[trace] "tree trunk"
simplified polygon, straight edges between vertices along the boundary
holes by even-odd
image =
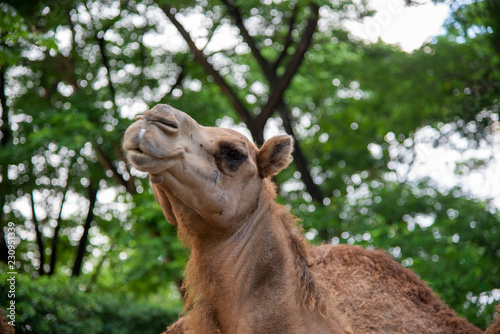
[[[11,133],[9,124],[8,119],[8,110],[6,101],[5,88],[5,66],[0,69],[0,105],[2,109],[1,120],[2,123],[0,127],[1,136],[0,143],[0,147],[4,146],[9,142]],[[3,208],[5,204],[6,189],[5,184],[8,180],[4,174],[2,180],[0,184],[0,261],[7,262],[8,258],[8,249],[3,229],[8,225],[4,220]],[[2,168],[5,174],[6,169],[6,168]]]
[[[40,255],[39,259],[40,263],[38,270],[39,275],[41,276],[45,274],[44,266],[45,264],[45,252],[42,233],[41,228],[42,227],[40,223],[37,218],[36,214],[34,196],[33,190],[30,196],[31,196],[31,204],[32,218],[35,229],[36,240],[38,248]]]
[[[313,179],[309,170],[307,160],[302,153],[302,151],[300,148],[299,141],[296,139],[295,132],[292,126],[288,111],[285,105],[282,103],[278,106],[280,114],[283,121],[283,125],[287,133],[294,138],[294,150],[292,154],[295,165],[297,169],[301,174],[301,178],[305,185],[306,189],[313,199],[322,205],[324,197],[320,189],[316,183],[314,183]]]
[[[88,193],[89,207],[86,219],[84,226],[84,230],[81,238],[78,245],[77,252],[72,272],[72,276],[80,276],[83,262],[84,255],[85,257],[87,243],[88,239],[89,230],[94,217],[93,210],[95,206],[96,200],[97,188],[96,190],[91,182],[88,187]]]
[[[5,93],[5,74],[6,70],[3,66],[0,70],[0,103],[2,110],[1,120],[2,122],[0,129],[2,137],[1,136],[0,142],[1,146],[5,146],[10,140],[11,135],[11,131],[9,123],[9,119],[7,103],[7,99]]]
[[[7,244],[5,238],[4,227],[8,226],[6,225],[8,224],[4,224],[3,210],[4,202],[3,200],[0,200],[0,206],[1,204],[0,213],[0,261],[3,262],[7,263],[8,259],[8,249]],[[0,193],[2,193],[3,194],[2,189],[4,187],[0,187]]]
[[[54,235],[52,239],[52,251],[50,259],[50,269],[48,273],[49,277],[50,276],[54,274],[57,260],[58,252],[58,242],[59,232],[61,227],[62,221],[62,213],[65,200],[69,183],[69,180],[67,180],[66,189],[65,187],[58,216],[56,224],[57,224],[54,230]]]

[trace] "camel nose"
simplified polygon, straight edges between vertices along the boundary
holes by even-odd
[[[138,119],[144,119],[152,123],[167,135],[177,134],[179,127],[178,115],[177,110],[165,104],[159,104],[154,107],[150,110],[146,111],[143,116],[138,116]]]

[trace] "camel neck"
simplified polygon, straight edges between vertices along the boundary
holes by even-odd
[[[190,246],[194,251],[198,250],[203,254],[224,252],[224,248],[229,247],[232,254],[239,250],[243,251],[248,243],[256,237],[258,237],[258,230],[264,222],[271,222],[276,209],[279,205],[274,202],[274,198],[268,193],[275,194],[270,189],[266,189],[273,185],[264,185],[265,191],[260,191],[261,194],[250,212],[244,216],[235,218],[229,223],[225,222],[221,225],[231,226],[231,228],[220,228],[215,231],[206,231],[200,235],[190,234],[188,239],[191,239]],[[209,226],[217,225],[217,223],[205,224]]]
[[[298,290],[300,285],[297,255],[292,248],[297,246],[297,241],[292,245],[294,221],[285,208],[266,198],[261,198],[255,209],[236,231],[224,239],[193,245],[186,271],[186,284],[193,309],[190,314],[193,318],[203,319],[193,322],[202,324],[200,328],[207,328],[207,313],[211,314],[212,328],[218,328],[224,333],[338,333],[338,326],[320,314],[316,308],[304,307],[298,297]]]
[[[247,218],[239,223],[239,228],[223,239],[213,240],[203,243],[200,242],[192,251],[192,256],[199,258],[199,260],[212,265],[217,268],[214,276],[220,276],[221,281],[228,279],[235,281],[241,280],[247,281],[249,277],[248,272],[252,264],[263,262],[270,263],[269,259],[273,256],[279,256],[283,257],[289,250],[283,225],[274,218],[277,204],[271,203],[264,199],[260,199],[253,213]],[[264,259],[260,257],[264,255]],[[220,268],[224,270],[217,270]]]
[[[205,244],[199,249],[192,249],[187,271],[188,286],[193,284],[194,292],[199,296],[203,296],[207,304],[214,308],[214,314],[217,314],[217,322],[223,333],[245,333],[242,329],[242,320],[248,321],[250,314],[263,318],[265,314],[273,314],[277,308],[290,311],[296,300],[295,295],[298,282],[293,260],[293,255],[287,242],[287,235],[283,225],[276,216],[278,205],[262,198],[253,213],[249,218],[241,223],[241,227],[228,237],[210,244]],[[283,323],[285,320],[276,318],[272,321]],[[257,322],[246,324],[254,326],[263,320]]]

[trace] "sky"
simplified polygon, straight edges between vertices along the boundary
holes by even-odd
[[[429,1],[423,1],[419,6],[405,6],[403,0],[373,0],[369,2],[370,9],[376,10],[376,14],[372,17],[365,19],[363,23],[358,23],[352,22],[345,25],[354,36],[373,43],[379,38],[386,43],[399,45],[403,51],[410,52],[417,49],[431,37],[444,33],[442,26],[450,11],[449,6],[445,4],[434,4]]]
[[[455,186],[460,186],[470,197],[481,199],[492,199],[492,206],[500,210],[500,159],[500,134],[493,135],[492,141],[488,144],[483,142],[477,149],[467,149],[463,151],[455,150],[451,149],[445,145],[440,145],[435,148],[432,144],[432,138],[440,134],[438,130],[428,127],[420,130],[416,136],[420,137],[415,149],[417,154],[415,163],[412,169],[408,174],[409,180],[416,180],[423,177],[428,177],[437,185],[440,191],[446,191]],[[488,162],[485,166],[469,170],[466,166],[464,175],[459,175],[454,171],[462,169],[464,165],[459,163],[471,160],[484,160]],[[450,141],[454,145],[461,146],[460,142],[467,146],[464,138],[460,138],[457,134],[451,134]]]

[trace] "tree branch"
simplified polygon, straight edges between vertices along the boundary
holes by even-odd
[[[308,192],[314,200],[321,204],[323,203],[323,199],[324,197],[320,188],[314,182],[312,178],[309,170],[307,161],[299,145],[299,142],[296,138],[295,132],[292,127],[290,118],[289,117],[289,113],[283,101],[280,101],[278,108],[281,117],[283,121],[283,125],[287,133],[294,138],[294,150],[292,154],[294,163],[297,169],[301,174],[301,178],[305,185]]]
[[[107,71],[108,83],[109,88],[112,101],[114,106],[116,107],[116,92],[113,83],[111,79],[111,70],[107,56],[105,50],[104,33],[102,37],[98,36],[101,31],[96,34],[96,39],[98,43],[100,52],[102,58],[103,64]]]
[[[282,51],[278,57],[272,65],[272,69],[273,73],[277,73],[276,72],[282,61],[283,61],[287,54],[288,50],[291,45],[293,41],[292,36],[293,29],[297,15],[298,10],[298,6],[296,5],[293,12],[291,17],[289,23],[288,33],[283,44],[284,47]]]
[[[297,46],[297,49],[286,69],[285,73],[280,77],[277,84],[273,89],[270,97],[257,119],[256,128],[263,128],[277,105],[282,99],[285,91],[288,87],[301,64],[304,58],[306,52],[311,44],[313,35],[316,29],[319,16],[319,7],[315,4],[311,4],[312,12],[312,16],[307,20],[308,22],[300,42]]]
[[[207,73],[213,77],[214,81],[221,89],[224,95],[228,96],[233,106],[242,119],[247,125],[252,134],[255,132],[254,121],[252,116],[237,96],[236,92],[233,90],[219,73],[208,61],[201,50],[198,49],[189,34],[176,18],[171,9],[168,5],[163,5],[162,9],[166,15],[179,32],[188,45],[189,48],[194,55],[197,61],[200,63]]]
[[[102,149],[100,146],[93,142],[97,155],[98,159],[103,166],[108,169],[112,171],[113,176],[118,183],[124,186],[129,193],[133,195],[137,193],[137,191],[133,182],[132,176],[129,172],[130,178],[127,182],[123,177],[113,165],[112,160]],[[123,157],[122,161],[126,161]]]
[[[8,113],[7,100],[5,92],[5,75],[6,69],[3,65],[0,69],[0,105],[2,109],[0,132],[1,132],[0,147],[4,147],[9,143],[11,136],[11,130],[9,122],[9,117]],[[0,253],[0,261],[7,262],[8,260],[8,249],[4,233],[4,215],[3,208],[5,204],[6,192],[5,190],[7,182],[10,182],[4,173],[3,179],[0,183]],[[4,164],[2,167],[6,167]],[[5,221],[5,226],[7,225]]]
[[[69,180],[67,180],[64,190],[58,215],[56,222],[56,226],[54,230],[54,235],[52,239],[52,250],[50,260],[50,269],[47,275],[52,276],[54,273],[57,260],[58,250],[58,242],[59,232],[61,228],[62,222],[62,213],[67,193],[69,186]]]
[[[104,263],[106,259],[108,254],[106,252],[101,258],[95,270],[89,283],[88,284],[86,291],[90,291],[94,286],[99,276],[102,269]]]
[[[275,75],[271,74],[271,67],[269,63],[263,56],[256,44],[254,39],[250,35],[248,31],[244,25],[242,17],[240,12],[240,8],[235,6],[230,0],[222,0],[228,11],[233,18],[244,40],[250,48],[251,52],[256,59],[258,63],[264,74],[268,79],[271,83],[275,79]]]
[[[78,245],[76,256],[73,268],[72,277],[81,275],[81,270],[84,256],[86,252],[87,241],[88,241],[89,230],[91,226],[91,223],[94,218],[93,210],[95,206],[96,200],[97,188],[96,190],[91,182],[88,187],[88,194],[89,206],[87,215],[86,220],[84,224],[84,229]]]
[[[30,195],[31,206],[32,218],[35,229],[36,240],[38,248],[40,255],[40,267],[39,265],[38,272],[40,276],[41,276],[45,274],[44,266],[45,262],[45,252],[42,233],[40,227],[41,227],[37,218],[36,214],[34,197],[33,190]]]
[[[129,189],[135,189],[130,193],[132,194],[136,194],[137,192],[136,186],[135,183],[135,177],[131,172],[129,168],[129,164],[123,153],[122,147],[118,145],[119,146],[114,146],[115,153],[119,160],[124,162],[125,164],[125,168],[128,174],[129,174],[129,178],[128,180],[124,180],[122,176],[120,174],[120,178],[121,178],[129,185],[125,187],[129,192]]]
[[[5,204],[5,198],[4,183],[0,183],[0,194],[2,194],[2,196],[0,196],[0,261],[7,263],[8,261],[8,249],[7,242],[5,239],[4,227],[8,227],[6,221],[4,224],[4,217],[3,208]],[[2,181],[5,182],[5,180]]]
[[[185,65],[186,57],[184,57],[181,62],[179,66],[181,70],[180,71],[178,75],[174,84],[170,87],[169,91],[165,93],[165,96],[170,96],[175,88],[181,86],[182,82],[184,79],[186,75]]]
[[[1,120],[2,122],[0,129],[2,137],[1,136],[0,142],[1,146],[5,146],[10,140],[11,136],[11,131],[9,123],[8,113],[7,100],[5,92],[5,75],[6,71],[5,67],[0,67],[0,103],[2,110]]]

